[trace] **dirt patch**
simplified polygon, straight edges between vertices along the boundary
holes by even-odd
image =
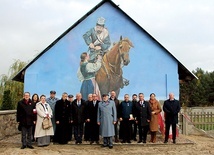
[[[9,155],[32,155],[34,154],[45,155],[49,154],[54,155],[75,155],[79,154],[84,155],[84,154],[91,155],[104,155],[121,154],[126,155],[131,154],[135,155],[136,154],[152,155],[156,154],[161,155],[167,155],[165,154],[172,155],[170,154],[177,155],[193,155],[191,154],[197,155],[214,154],[214,140],[213,138],[198,136],[188,136],[180,135],[177,139],[177,144],[173,144],[170,142],[167,144],[163,144],[163,139],[160,137],[158,137],[158,141],[155,144],[147,142],[146,144],[137,144],[135,141],[130,144],[123,144],[119,143],[115,144],[113,149],[101,148],[100,145],[92,144],[94,145],[89,145],[89,142],[84,142],[80,145],[75,145],[73,140],[66,145],[51,144],[46,147],[38,147],[34,144],[35,149],[31,150],[32,149],[26,149],[22,150],[20,149],[21,145],[20,139],[20,135],[16,135],[5,139],[0,141],[0,154]]]

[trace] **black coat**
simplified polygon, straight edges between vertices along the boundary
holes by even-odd
[[[26,104],[26,100],[24,99],[22,99],[22,100],[18,102],[17,107],[17,122],[20,122],[20,125],[23,126],[31,126],[35,123],[32,122],[36,120],[35,118],[35,114],[34,116],[33,110],[35,107],[32,103],[30,99],[29,100]]]
[[[59,124],[56,124],[56,131],[54,137],[54,141],[59,143],[60,144],[67,144],[67,143],[69,139],[69,124],[71,120],[71,106],[70,102],[66,99],[66,100],[61,99],[57,101],[55,107],[55,121],[59,121]]]
[[[180,110],[180,105],[179,101],[174,99],[175,100],[169,100],[169,99],[165,101],[163,106],[163,110],[165,113],[165,122],[171,124],[177,124],[178,122],[178,114]]]
[[[73,122],[73,124],[80,124],[85,122],[86,112],[86,104],[85,100],[81,99],[81,105],[79,108],[77,104],[77,99],[76,99],[72,102],[71,113],[71,119]]]
[[[69,122],[71,119],[71,105],[69,101],[66,99],[64,102],[61,98],[61,100],[59,100],[56,102],[55,109],[55,120],[60,122],[64,121],[62,122],[67,121],[69,124]]]
[[[137,119],[139,125],[144,126],[149,125],[149,122],[146,120],[151,120],[151,109],[149,103],[146,101],[145,100],[142,106],[140,103],[140,101],[138,101],[134,106],[134,117],[136,117],[136,121]]]
[[[87,108],[87,118],[85,119],[90,119],[90,122],[93,123],[97,123],[97,117],[98,105],[100,101],[96,101],[96,103],[94,107],[93,101],[91,101],[89,102],[88,103],[86,110]]]

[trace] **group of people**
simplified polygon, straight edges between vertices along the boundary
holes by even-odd
[[[113,138],[116,144],[120,139],[122,143],[131,143],[131,140],[137,141],[137,128],[139,134],[138,143],[146,143],[148,131],[150,131],[151,135],[150,142],[155,143],[156,141],[156,133],[158,130],[158,124],[159,114],[162,110],[160,103],[156,99],[154,93],[150,94],[149,102],[144,100],[144,94],[142,93],[132,95],[132,99],[131,101],[128,94],[124,94],[124,99],[121,103],[116,97],[116,93],[113,91],[110,92],[110,98],[108,94],[102,94],[102,99],[100,102],[97,98],[97,94],[88,94],[88,100],[86,101],[82,99],[81,93],[77,93],[75,100],[73,95],[68,95],[67,93],[63,93],[61,99],[55,98],[56,92],[51,90],[49,99],[44,95],[39,96],[35,93],[30,100],[30,92],[25,92],[22,100],[18,102],[17,109],[17,121],[20,127],[22,138],[22,145],[21,150],[27,147],[33,149],[32,143],[32,139],[38,142],[38,146],[48,146],[52,140],[54,143],[65,144],[72,140],[74,134],[75,144],[82,144],[84,134],[84,141],[89,141],[91,145],[94,143],[99,144],[100,134],[103,138],[103,142],[102,147],[106,147],[113,148]],[[165,116],[165,138],[164,143],[168,143],[170,125],[172,125],[172,135],[173,143],[176,143],[176,125],[178,122],[178,114],[180,110],[180,106],[179,101],[174,99],[173,93],[169,93],[169,99],[164,102],[163,109]],[[46,129],[42,128],[43,118],[51,119],[52,125],[50,128]]]

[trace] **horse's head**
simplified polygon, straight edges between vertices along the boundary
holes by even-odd
[[[129,64],[130,60],[129,55],[129,51],[131,47],[134,47],[130,40],[127,38],[122,39],[122,35],[119,42],[119,50],[121,58],[123,65],[127,66]]]

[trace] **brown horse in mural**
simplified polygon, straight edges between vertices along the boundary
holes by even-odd
[[[127,38],[122,39],[122,37],[121,37],[119,42],[116,43],[103,57],[102,61],[102,65],[98,72],[97,73],[95,79],[96,77],[96,82],[98,83],[100,91],[101,94],[108,93],[113,90],[116,92],[117,96],[119,95],[120,89],[121,88],[123,88],[124,84],[123,85],[122,67],[123,65],[126,66],[128,65],[130,61],[129,56],[129,51],[132,46],[133,48],[133,45],[129,39]]]

